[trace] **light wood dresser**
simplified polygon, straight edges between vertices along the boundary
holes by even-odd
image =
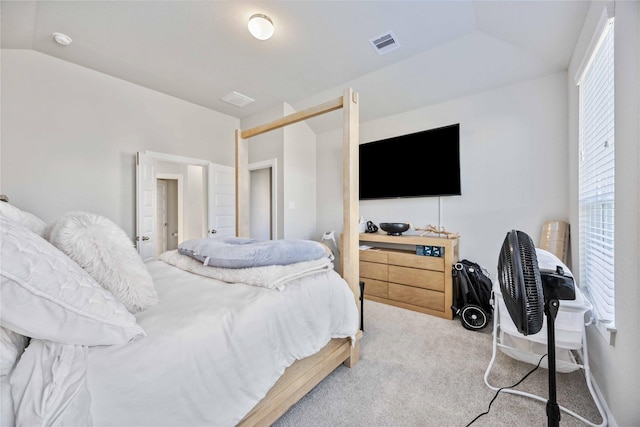
[[[452,267],[458,260],[458,238],[411,235],[395,236],[379,233],[363,233],[359,235],[360,245],[374,246],[373,248],[359,251],[360,281],[364,282],[364,298],[370,300],[388,304],[452,320]],[[444,247],[444,253],[442,257],[416,255],[416,245]]]

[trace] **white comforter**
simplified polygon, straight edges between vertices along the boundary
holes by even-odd
[[[49,421],[44,424],[60,424],[87,423],[86,407],[81,404],[90,396],[90,411],[93,424],[99,426],[232,426],[242,419],[265,395],[289,365],[320,350],[331,338],[354,337],[359,326],[354,296],[342,278],[333,270],[305,277],[288,283],[282,292],[249,285],[224,283],[184,271],[159,261],[147,262],[160,298],[159,304],[135,315],[148,336],[130,344],[89,348],[86,367],[86,392],[75,374],[61,379],[55,384],[35,384],[25,375],[12,377],[12,394],[19,396],[25,414],[48,406],[41,403],[52,389],[63,388],[57,395],[70,398],[49,406],[49,414],[41,414],[40,419]],[[32,360],[51,353],[51,349],[45,345],[46,351],[32,351]]]

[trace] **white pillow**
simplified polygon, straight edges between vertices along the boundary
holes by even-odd
[[[46,228],[46,224],[43,220],[28,212],[23,211],[7,202],[0,202],[0,215],[1,215],[16,223],[26,227],[37,234],[43,237]]]
[[[0,260],[0,277],[1,281],[0,298],[0,324],[24,336],[49,340],[67,344],[88,345],[108,345],[125,343],[137,337],[147,335],[132,314],[73,261],[41,237],[26,228],[12,222],[1,216],[0,221]]]
[[[50,224],[48,231],[49,241],[72,259],[86,271],[101,285],[106,289],[132,313],[138,312],[156,304],[159,299],[151,277],[143,261],[125,232],[114,223],[108,219],[99,215],[85,212],[69,212]]]

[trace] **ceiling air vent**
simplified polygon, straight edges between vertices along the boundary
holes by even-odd
[[[222,97],[221,100],[228,103],[238,107],[242,107],[247,105],[255,100],[247,96],[234,91]]]
[[[376,52],[380,55],[384,54],[388,52],[396,49],[400,47],[400,45],[395,34],[391,31],[390,31],[368,40]]]

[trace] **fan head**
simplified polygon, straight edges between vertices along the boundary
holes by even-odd
[[[543,326],[544,306],[544,297],[542,287],[542,282],[536,255],[535,247],[531,238],[523,231],[511,230],[506,236],[501,249],[498,262],[498,276],[502,295],[509,314],[518,331],[524,335],[537,334]]]

